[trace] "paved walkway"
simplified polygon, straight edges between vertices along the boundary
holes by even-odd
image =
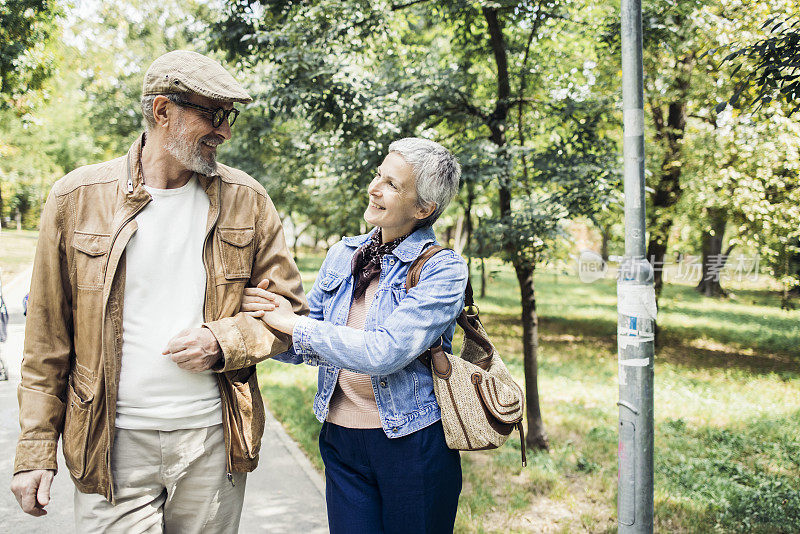
[[[323,480],[297,446],[268,411],[259,467],[248,476],[246,494],[240,528],[242,534],[269,532],[277,534],[292,533],[315,534],[327,533],[327,524]],[[8,486],[13,469],[13,457],[19,429],[16,390],[18,383],[24,333],[24,317],[22,313],[22,299],[27,291],[31,272],[29,270],[3,286],[4,295],[11,317],[8,342],[0,345],[0,353],[10,372],[11,380],[0,383],[0,498],[0,531],[18,534],[45,532],[75,534],[72,517],[73,503],[73,486],[59,452],[59,473],[55,478],[51,494],[51,502],[47,507],[48,515],[38,518],[26,515],[20,510]]]

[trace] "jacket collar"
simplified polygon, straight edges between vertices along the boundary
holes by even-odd
[[[436,242],[435,234],[431,226],[426,226],[415,231],[404,240],[391,253],[403,262],[410,262],[416,259],[422,252],[427,245]],[[379,228],[377,227],[370,232],[359,236],[343,237],[344,244],[349,247],[357,248],[365,244]]]

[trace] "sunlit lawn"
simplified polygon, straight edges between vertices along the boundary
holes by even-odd
[[[656,531],[665,532],[800,532],[800,372],[800,311],[779,310],[779,296],[763,291],[739,291],[730,300],[710,300],[699,296],[689,287],[668,285],[662,298],[659,322],[664,331],[656,362]],[[551,443],[551,451],[529,455],[528,468],[520,467],[518,439],[513,438],[500,451],[461,454],[465,480],[457,522],[457,532],[615,532],[617,423],[616,292],[613,280],[584,284],[571,276],[546,272],[537,278],[538,308],[541,315],[540,387],[542,408]],[[316,385],[315,369],[265,362],[261,368],[261,386],[271,408],[320,469],[316,442],[319,427],[311,408]],[[519,382],[523,381],[517,284],[511,270],[493,264],[495,275],[489,282],[487,297],[479,301],[488,330]],[[307,289],[312,281],[321,258],[307,257],[300,261]]]
[[[1,229],[0,234],[0,276],[2,276],[2,282],[7,283],[11,281],[14,277],[32,262],[35,251],[35,247],[38,236],[38,231]]]

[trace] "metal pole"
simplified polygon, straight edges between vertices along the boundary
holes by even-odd
[[[625,257],[620,266],[618,286],[619,437],[618,460],[618,521],[620,533],[653,533],[653,436],[654,329],[656,316],[656,305],[651,266],[645,256],[645,183],[642,43],[641,0],[621,0],[621,12],[624,161],[625,224]]]

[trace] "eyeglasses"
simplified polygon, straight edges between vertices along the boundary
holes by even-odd
[[[229,119],[229,127],[233,126],[240,111],[235,108],[225,109],[220,107],[215,109],[209,108],[188,102],[178,102],[171,100],[175,104],[179,106],[198,110],[209,115],[210,115],[213,128],[218,128],[224,122],[226,118]]]

